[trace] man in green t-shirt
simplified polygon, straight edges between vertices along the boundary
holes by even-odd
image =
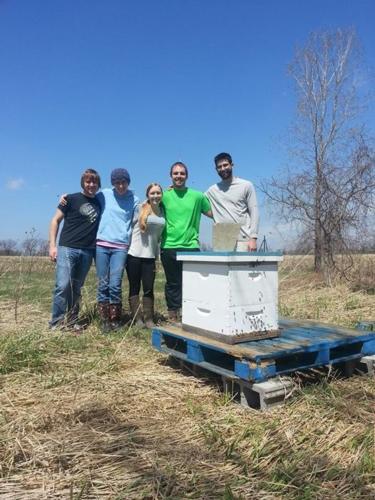
[[[166,277],[165,294],[168,310],[169,319],[177,322],[182,304],[182,262],[176,260],[176,252],[181,251],[199,251],[199,230],[201,214],[212,217],[210,203],[203,193],[187,187],[186,182],[188,175],[187,167],[181,161],[172,165],[170,172],[173,185],[163,196],[162,203],[164,208],[166,223],[161,242],[161,260]]]

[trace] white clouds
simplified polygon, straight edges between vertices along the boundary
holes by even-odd
[[[25,182],[23,178],[16,178],[12,179],[9,179],[6,184],[6,188],[9,190],[18,190],[22,189],[25,184]]]

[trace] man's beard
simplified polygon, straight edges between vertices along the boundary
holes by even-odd
[[[219,175],[222,179],[222,180],[226,180],[230,178],[232,175],[232,169],[226,169],[228,170],[221,171],[220,170]]]

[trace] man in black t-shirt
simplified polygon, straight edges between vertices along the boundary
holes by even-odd
[[[56,280],[52,308],[52,316],[49,328],[54,329],[63,324],[66,313],[67,315],[67,326],[77,330],[79,329],[78,321],[79,305],[81,290],[95,254],[96,238],[101,212],[100,204],[95,196],[100,186],[100,176],[94,169],[88,169],[82,174],[81,181],[82,192],[68,195],[66,206],[59,204],[55,214],[50,223],[49,236],[49,255],[51,260],[57,262],[56,271]],[[65,221],[60,235],[59,246],[55,246],[59,227],[61,220]]]

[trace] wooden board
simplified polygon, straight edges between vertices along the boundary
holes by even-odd
[[[155,328],[152,333],[152,344],[158,350],[172,355],[178,358],[197,364],[214,372],[227,376],[239,377],[244,380],[253,381],[262,381],[274,376],[312,367],[332,364],[375,354],[375,332],[368,330],[358,330],[338,327],[315,322],[305,321],[286,320],[280,319],[280,337],[264,340],[254,340],[231,345],[171,326]]]

